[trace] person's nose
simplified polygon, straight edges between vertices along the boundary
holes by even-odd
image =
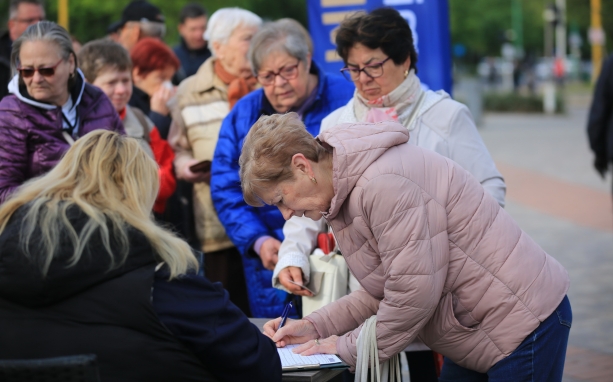
[[[288,82],[288,81],[279,74],[277,74],[276,76],[275,74],[274,85],[277,86],[283,86],[284,84]]]
[[[44,81],[44,76],[43,76],[38,72],[40,71],[35,71],[33,77],[32,76],[32,81],[36,83],[40,83]]]
[[[115,88],[115,93],[118,94],[122,95],[126,93],[128,89],[128,86],[125,84],[118,84]]]
[[[371,81],[372,79],[365,71],[361,71],[359,74],[358,81],[364,84],[365,84]]]
[[[280,206],[278,207],[283,216],[285,220],[289,220],[294,214],[294,210],[288,208],[284,206]]]

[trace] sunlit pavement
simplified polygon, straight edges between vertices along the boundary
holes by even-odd
[[[564,381],[613,381],[613,204],[611,194],[611,179],[602,180],[592,167],[593,158],[588,146],[585,130],[590,99],[588,94],[570,95],[567,114],[563,116],[552,116],[521,114],[485,114],[480,132],[507,184],[507,210],[525,231],[550,254],[565,266],[571,276],[571,286],[568,293],[574,316],[567,355]]]

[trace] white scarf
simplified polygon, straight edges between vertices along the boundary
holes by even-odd
[[[411,115],[416,103],[420,98],[423,92],[419,79],[415,74],[414,69],[411,69],[404,81],[388,94],[382,96],[374,100],[367,100],[356,90],[354,96],[354,113],[357,121],[376,122],[388,120],[394,120],[404,124],[406,119]]]

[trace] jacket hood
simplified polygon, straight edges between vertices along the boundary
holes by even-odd
[[[156,263],[154,252],[143,234],[132,228],[128,227],[129,253],[124,262],[113,267],[110,256],[104,248],[101,236],[97,231],[93,234],[78,262],[74,265],[70,265],[74,249],[65,234],[61,239],[46,276],[42,274],[40,265],[30,255],[26,254],[20,240],[23,220],[27,212],[27,207],[23,206],[14,213],[0,237],[0,299],[4,299],[23,306],[34,307],[44,307],[60,302],[98,284],[144,266]],[[80,209],[73,207],[67,211],[68,219],[77,232],[81,231],[89,219]],[[43,242],[40,228],[35,229],[29,241],[31,251],[36,251],[38,243]],[[117,248],[117,253],[114,253],[115,260],[119,260],[119,242],[111,236],[111,248]]]
[[[408,142],[409,138],[409,133],[405,127],[396,122],[388,121],[373,124],[369,123],[344,124],[338,125],[324,132],[317,137],[319,141],[332,147],[333,151],[333,184],[335,193],[329,211],[323,215],[327,219],[333,219],[338,213],[343,203],[351,192],[362,175],[378,158],[390,148]]]
[[[21,101],[27,104],[47,110],[52,110],[58,108],[58,106],[34,100],[26,91],[24,95],[21,91],[26,89],[20,86],[19,81],[19,75],[15,75],[11,80],[8,86],[9,93],[13,94]],[[85,88],[85,81],[84,76],[80,69],[77,69],[76,83],[70,91],[73,104],[73,108],[79,105]]]

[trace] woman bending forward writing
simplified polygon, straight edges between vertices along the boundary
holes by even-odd
[[[566,270],[525,234],[511,218],[469,173],[454,162],[433,152],[408,143],[409,131],[396,122],[343,124],[332,128],[313,139],[294,113],[259,118],[246,138],[240,159],[242,187],[245,199],[251,206],[276,205],[285,217],[304,216],[317,220],[323,216],[333,229],[343,256],[362,288],[299,320],[290,321],[277,331],[280,319],[267,322],[264,332],[280,345],[306,343],[296,350],[305,355],[316,353],[335,353],[353,368],[356,364],[356,340],[364,321],[372,315],[377,315],[377,344],[382,362],[398,353],[417,337],[433,350],[446,356],[441,376],[442,381],[458,379],[500,381],[561,381],[572,314],[566,294],[570,283]]]

